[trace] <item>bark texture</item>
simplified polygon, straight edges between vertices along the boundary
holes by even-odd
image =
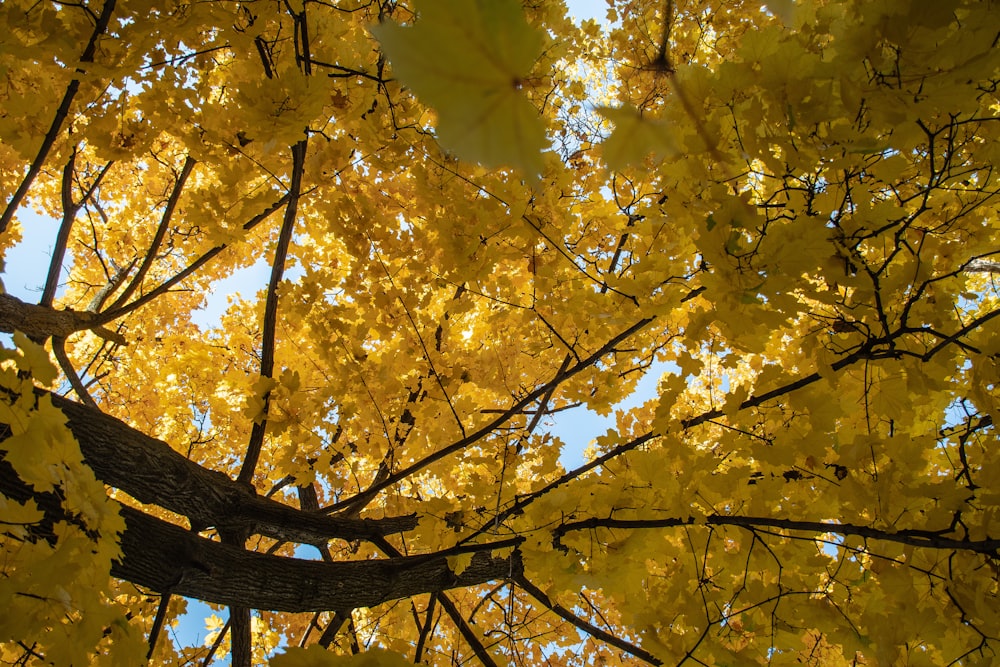
[[[256,553],[203,538],[196,534],[128,507],[122,507],[127,527],[122,539],[123,558],[112,567],[112,575],[161,592],[170,592],[210,602],[265,610],[297,612],[370,607],[391,600],[478,584],[521,574],[521,564],[516,554],[508,558],[495,558],[485,553],[475,554],[469,567],[456,576],[443,555],[417,556],[384,559],[338,562],[310,561]]]
[[[125,340],[120,334],[111,331],[100,325],[95,314],[86,311],[58,310],[53,308],[24,302],[10,295],[0,293],[0,331],[10,333],[21,331],[34,340],[44,340],[50,337],[64,338],[77,331],[92,330],[101,337],[121,345],[127,344]]]
[[[521,562],[516,552],[508,558],[494,558],[486,546],[459,575],[453,572],[443,554],[338,562],[312,561],[257,553],[209,539],[129,506],[121,506],[127,527],[121,538],[122,557],[114,563],[110,574],[161,593],[178,594],[214,603],[267,610],[299,612],[368,607],[392,600],[521,575]],[[411,529],[418,523],[415,516],[374,519],[348,519],[299,510],[260,496],[221,473],[200,467],[164,444],[99,411],[41,391],[40,400],[50,399],[67,417],[67,423],[80,444],[86,461],[104,483],[122,489],[143,503],[154,504],[190,517],[205,527],[261,534],[297,542],[323,544],[330,538],[384,540],[384,535]],[[36,491],[17,476],[0,449],[0,493],[17,502],[35,501],[45,518],[31,531],[29,539],[57,540],[51,526],[58,522],[79,522],[63,508],[59,493]],[[5,425],[0,425],[0,448],[11,430]]]
[[[214,527],[222,531],[246,535],[259,534],[276,539],[319,546],[334,538],[349,540],[365,539],[412,530],[417,524],[417,517],[413,515],[375,519],[339,517],[301,510],[258,495],[248,486],[237,483],[221,472],[206,469],[181,455],[166,444],[94,409],[58,396],[42,392],[66,415],[68,426],[78,440],[85,460],[102,482],[122,490],[143,503],[156,505],[188,517],[194,530]]]
[[[455,575],[443,554],[340,562],[313,561],[255,553],[206,538],[128,506],[121,507],[127,528],[121,537],[121,558],[112,565],[111,575],[164,594],[177,594],[210,602],[262,610],[299,612],[370,607],[391,600],[522,575],[521,562],[516,552],[507,558],[496,558],[487,553],[475,553],[469,567]],[[58,522],[82,523],[63,508],[58,493],[36,491],[19,479],[10,464],[0,458],[0,493],[20,504],[32,499],[43,512],[45,518],[29,531],[29,539],[57,540],[53,525]]]

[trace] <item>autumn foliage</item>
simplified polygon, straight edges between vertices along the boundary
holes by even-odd
[[[0,6],[0,253],[15,250],[39,214],[60,221],[36,300],[0,295],[0,572],[0,665],[205,665],[228,654],[233,665],[748,665],[990,665],[1000,653],[1000,459],[995,425],[1000,417],[1000,11],[993,0],[608,0],[607,23],[573,21],[560,0],[285,1],[6,0]],[[218,609],[205,646],[188,646],[172,632],[190,597]],[[222,278],[245,276],[218,318],[202,311]],[[609,430],[565,429],[586,410],[614,417]],[[267,283],[245,283],[250,266],[267,267]],[[633,396],[639,382],[653,376],[658,390]]]

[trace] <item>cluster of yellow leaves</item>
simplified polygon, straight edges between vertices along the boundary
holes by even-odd
[[[413,663],[399,654],[376,648],[357,655],[347,656],[334,654],[316,645],[308,648],[291,648],[274,657],[269,663],[275,667],[405,667]]]
[[[118,556],[117,536],[125,526],[114,503],[82,460],[80,451],[62,416],[47,397],[35,396],[34,382],[49,386],[56,378],[56,370],[43,349],[19,332],[14,334],[15,349],[0,349],[0,420],[11,429],[3,444],[2,466],[8,467],[37,494],[46,494],[57,503],[61,501],[62,515],[47,516],[34,500],[0,495],[0,549],[3,553],[0,574],[0,659],[14,664],[26,655],[59,665],[130,665],[141,661],[146,645],[141,630],[127,620],[125,608],[114,601],[109,572],[111,560]]]
[[[619,0],[608,6],[614,26],[572,25],[561,3],[476,0],[350,6],[308,2],[286,6],[125,2],[92,67],[72,71],[93,23],[80,8],[19,1],[0,5],[4,33],[0,189],[8,197],[35,155],[70,78],[81,76],[80,99],[33,189],[32,204],[57,217],[93,186],[72,230],[72,274],[61,304],[99,312],[145,298],[192,264],[198,270],[115,320],[130,345],[121,348],[89,333],[75,335],[67,348],[101,406],[205,466],[236,475],[254,422],[268,424],[254,484],[263,494],[313,482],[322,505],[342,502],[468,437],[470,444],[399,479],[366,504],[364,516],[419,513],[420,526],[394,543],[411,555],[445,549],[462,540],[520,537],[527,577],[557,604],[666,662],[877,664],[989,660],[1000,632],[994,558],[826,531],[711,524],[712,518],[742,516],[849,524],[891,533],[903,529],[973,541],[994,538],[1000,503],[995,429],[1000,381],[995,274],[970,268],[997,253],[997,11],[981,2],[735,2]],[[499,662],[583,664],[630,660],[555,616],[510,581],[449,593]],[[275,665],[367,664],[383,654],[341,658],[358,641],[446,665],[472,656],[468,646],[430,597],[355,612],[329,652],[290,648]],[[276,371],[260,376],[264,284],[244,289],[215,321],[194,323],[214,283],[273,255],[293,169],[289,146],[309,139],[288,261],[278,292]],[[55,378],[42,352],[21,340],[4,376],[22,422],[54,430],[59,419],[14,371],[31,369],[43,385]],[[9,459],[24,480],[69,489],[85,474],[63,428],[41,458],[12,451]],[[315,617],[265,613],[255,620],[259,660],[281,641],[310,643]],[[578,405],[616,418],[610,431],[559,438],[534,412]],[[65,588],[88,618],[80,650],[120,641],[96,636],[111,613]],[[48,548],[11,528],[13,582]],[[564,474],[559,450],[588,444],[587,460],[608,459],[536,497]],[[7,594],[35,610],[4,636],[33,642],[53,606]],[[499,422],[509,406],[600,350],[602,358]],[[668,365],[656,396],[627,411],[618,406],[644,375]],[[587,519],[677,524],[580,529],[553,540],[553,529]],[[50,570],[66,567],[91,539],[59,539]],[[103,522],[102,489],[90,479],[78,510]],[[351,560],[381,556],[370,544],[335,544],[330,557]],[[6,502],[10,525],[37,523],[35,509]],[[172,220],[160,222],[174,191],[180,192]],[[449,557],[455,573],[471,562],[466,552]],[[102,535],[96,568],[114,554]],[[134,599],[135,617],[149,619],[149,603]],[[905,623],[884,610],[912,609]],[[637,333],[607,345],[639,321]]]

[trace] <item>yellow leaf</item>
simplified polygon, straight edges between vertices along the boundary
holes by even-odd
[[[321,645],[313,645],[307,648],[291,647],[285,649],[283,653],[274,656],[269,663],[272,667],[410,667],[413,663],[401,654],[377,648],[373,648],[359,654],[346,656],[334,654]]]
[[[18,369],[25,371],[29,371],[38,382],[43,385],[50,385],[56,378],[58,374],[47,353],[43,347],[33,342],[23,333],[16,330],[13,335],[13,340],[16,346],[23,354],[23,359],[18,361]]]
[[[471,563],[473,553],[469,552],[447,557],[447,560],[449,567],[456,576],[460,575],[468,568]]]
[[[605,107],[598,110],[602,115],[616,125],[611,136],[602,143],[604,160],[610,169],[615,170],[640,162],[651,154],[659,158],[674,156],[679,152],[674,139],[665,123],[644,118],[634,107],[609,108]]]
[[[7,530],[11,530],[20,540],[27,534],[26,527],[42,520],[43,514],[34,502],[29,500],[22,504],[15,501],[8,500],[6,496],[0,494],[0,521]]]
[[[416,24],[409,27],[387,24],[372,28],[372,33],[378,38],[398,77],[438,113],[438,136],[442,145],[464,159],[490,166],[514,166],[533,176],[542,171],[541,151],[545,146],[544,124],[538,112],[522,91],[525,80],[542,47],[542,34],[526,23],[519,1],[511,0],[442,0],[423,4]]]

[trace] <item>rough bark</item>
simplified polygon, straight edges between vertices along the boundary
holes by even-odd
[[[99,336],[118,344],[125,345],[126,341],[122,336],[99,325],[96,314],[84,311],[67,310],[58,310],[48,307],[24,302],[8,294],[0,294],[0,331],[10,333],[21,331],[34,340],[44,340],[50,337],[64,338],[78,331],[91,330]]]
[[[206,469],[176,452],[163,442],[150,437],[120,421],[97,410],[46,392],[38,392],[42,396],[48,396],[67,418],[67,424],[79,443],[85,460],[102,482],[125,492],[140,502],[159,506],[187,517],[195,529],[200,530],[211,527],[244,535],[259,534],[281,540],[307,544],[321,545],[332,539],[356,540],[398,533],[414,528],[418,523],[415,515],[374,519],[351,519],[304,511],[258,495],[249,487],[237,483],[221,472]]]
[[[521,564],[516,555],[506,558],[494,558],[484,553],[475,554],[468,568],[457,575],[452,572],[445,556],[419,556],[329,563],[255,553],[210,540],[129,507],[122,507],[126,528],[121,541],[123,557],[111,569],[112,575],[161,592],[165,591],[210,602],[276,611],[317,611],[373,607],[387,601],[504,579],[521,572]]]
[[[122,505],[126,528],[120,539],[122,556],[112,564],[111,575],[165,594],[177,594],[219,604],[275,611],[303,612],[370,607],[391,600],[522,575],[521,563],[516,553],[508,558],[495,558],[485,552],[475,554],[469,567],[457,575],[451,570],[444,555],[409,556],[384,559],[335,562],[311,561],[256,553],[208,539],[133,508]],[[20,504],[32,500],[44,513],[43,520],[29,531],[30,539],[56,540],[55,522],[81,523],[63,508],[58,493],[36,491],[19,479],[10,464],[0,458],[0,493]]]
[[[521,566],[516,554],[508,558],[495,558],[485,553],[475,554],[469,567],[456,576],[443,555],[417,556],[372,560],[333,562],[312,561],[255,553],[207,539],[129,507],[122,507],[127,527],[121,541],[123,558],[112,567],[112,575],[161,592],[165,591],[214,603],[243,606],[264,610],[297,612],[372,607],[387,601],[459,587],[471,586],[520,574]]]

